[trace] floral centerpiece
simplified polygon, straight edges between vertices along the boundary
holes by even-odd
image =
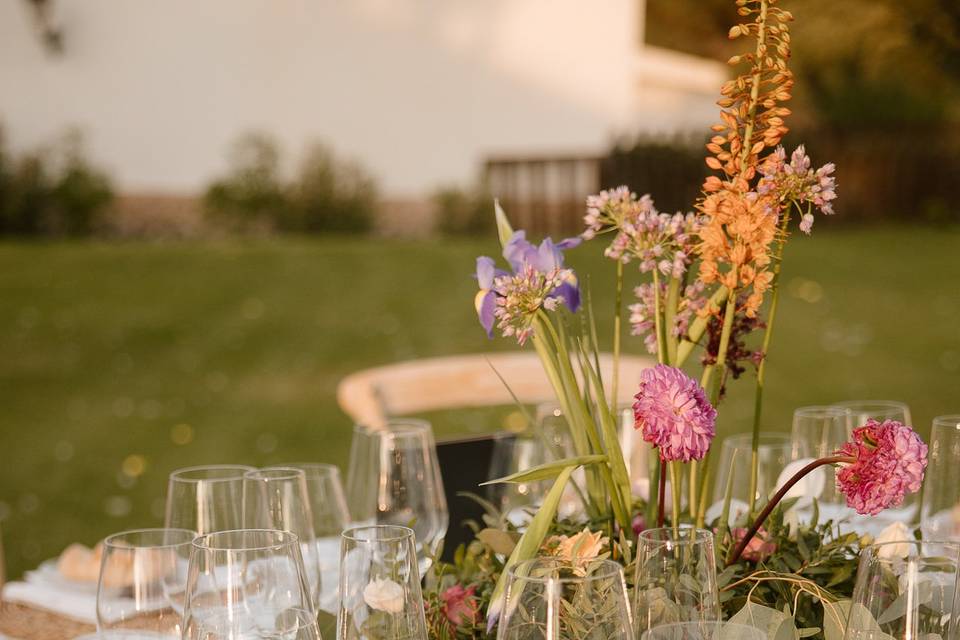
[[[757,495],[758,450],[765,372],[778,305],[778,288],[784,249],[795,226],[810,235],[816,214],[830,215],[837,192],[832,163],[815,169],[802,145],[789,153],[781,146],[793,82],[789,67],[791,15],[774,0],[735,0],[743,22],[730,28],[729,37],[750,40],[748,51],[729,60],[742,71],[720,89],[720,117],[706,146],[708,174],[691,212],[670,214],[658,211],[650,194],[639,197],[624,186],[587,197],[584,231],[576,238],[532,244],[522,230],[514,230],[499,204],[494,208],[506,269],[489,257],[478,257],[476,309],[483,329],[531,346],[539,356],[568,424],[575,455],[497,480],[503,482],[553,481],[552,487],[521,529],[490,505],[473,542],[457,550],[454,564],[434,563],[425,597],[431,638],[488,638],[502,614],[508,570],[531,557],[552,556],[566,560],[576,570],[605,557],[621,563],[632,589],[638,536],[643,529],[668,526],[679,536],[682,526],[713,531],[719,600],[726,620],[749,608],[753,619],[761,606],[772,620],[788,619],[801,636],[842,634],[846,598],[850,597],[861,537],[819,519],[814,502],[813,515],[800,524],[784,498],[796,482],[821,465],[837,465],[837,484],[849,506],[862,514],[875,514],[919,489],[926,461],[926,446],[909,426],[891,421],[860,424],[847,444],[833,454],[809,463],[783,484],[767,503],[752,504],[740,518],[730,515],[730,486],[720,516],[707,521],[707,482],[716,421],[727,386],[752,366],[756,372],[749,496]],[[616,412],[625,315],[631,331],[659,363],[644,371],[635,392],[634,427],[657,452],[646,500],[634,496],[618,438]],[[613,370],[609,380],[600,375],[598,337],[601,326],[573,270],[565,266],[564,251],[609,237],[605,255],[616,263],[616,308],[612,321]],[[558,518],[558,507],[568,484],[572,484],[584,507],[577,518]],[[629,275],[640,276],[633,303],[624,309],[624,288]],[[755,333],[759,348],[748,348],[748,335]]]

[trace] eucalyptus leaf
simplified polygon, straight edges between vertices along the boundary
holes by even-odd
[[[851,600],[842,600],[831,604],[824,604],[824,640],[844,640],[845,629],[848,617],[850,616]],[[832,606],[832,612],[829,610]]]
[[[477,533],[476,537],[482,542],[492,549],[495,553],[506,556],[510,555],[515,547],[520,535],[498,529],[490,528],[486,528]]]
[[[746,625],[757,629],[764,633],[769,640],[797,640],[799,633],[791,616],[781,611],[753,602],[748,601],[739,612],[730,618],[729,622]]]

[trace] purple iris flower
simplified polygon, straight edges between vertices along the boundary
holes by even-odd
[[[565,239],[555,244],[550,238],[544,239],[538,247],[527,241],[524,230],[515,231],[503,251],[503,255],[511,267],[513,274],[521,274],[528,265],[539,273],[548,273],[564,268],[564,260],[563,251],[578,246],[582,240],[578,237]],[[494,260],[486,256],[477,257],[477,266],[476,277],[480,288],[475,299],[475,305],[481,324],[491,338],[496,323],[497,293],[494,287],[496,278],[510,273],[496,268]],[[572,312],[577,312],[581,303],[578,282],[571,270],[568,279],[551,292],[552,296],[559,297]]]
[[[498,273],[493,259],[486,256],[479,256],[477,260],[477,268],[476,275],[480,289],[475,298],[475,305],[481,324],[487,333],[488,337],[492,338],[495,321],[496,295],[494,289],[494,280]]]

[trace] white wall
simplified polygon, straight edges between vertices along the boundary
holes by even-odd
[[[110,171],[123,192],[193,192],[224,170],[229,144],[245,131],[259,129],[275,134],[292,157],[311,139],[320,139],[369,166],[389,196],[421,196],[441,184],[470,182],[486,154],[602,151],[615,133],[633,130],[641,112],[647,127],[662,130],[704,125],[712,95],[700,91],[644,95],[645,80],[637,71],[638,0],[53,0],[53,18],[63,30],[65,53],[58,57],[44,51],[34,30],[28,1],[6,0],[0,4],[0,124],[10,147],[27,150],[54,138],[71,124],[84,129],[90,155]]]

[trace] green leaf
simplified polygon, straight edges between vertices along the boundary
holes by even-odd
[[[510,555],[516,546],[520,535],[498,529],[490,528],[486,528],[477,533],[476,537],[496,553],[506,556]]]
[[[495,215],[498,233],[500,241],[502,247],[505,247],[512,237],[514,232],[505,213],[501,207],[498,199],[494,199],[494,203]]]
[[[799,635],[792,617],[781,611],[763,605],[748,601],[741,610],[729,619],[730,623],[743,624],[758,629],[768,638],[772,640],[796,640]]]
[[[824,640],[844,640],[846,626],[849,615],[852,602],[849,600],[843,600],[830,604],[824,603]]]
[[[499,483],[522,483],[556,478],[564,470],[568,468],[573,469],[581,466],[607,462],[607,456],[602,454],[594,454],[569,458],[547,463],[500,478],[481,483],[481,486]]]
[[[502,600],[509,569],[522,561],[535,557],[545,537],[556,514],[565,486],[575,468],[568,466],[562,470],[544,499],[539,509],[529,524],[527,529],[518,542],[506,562],[492,594],[488,611],[488,615],[498,617],[503,604]]]
[[[317,615],[317,624],[322,638],[335,638],[337,635],[337,616],[322,610],[320,610]]]

